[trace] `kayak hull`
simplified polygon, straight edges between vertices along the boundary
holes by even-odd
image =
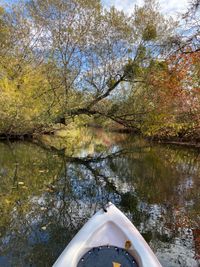
[[[78,263],[84,254],[90,250],[95,247],[106,246],[115,246],[119,248],[125,248],[135,259],[139,267],[162,267],[155,255],[139,232],[136,228],[124,214],[113,204],[109,203],[106,209],[106,213],[103,209],[97,212],[81,229],[71,241],[62,253],[52,267],[77,267]]]

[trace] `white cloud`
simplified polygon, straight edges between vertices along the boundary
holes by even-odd
[[[170,15],[174,16],[185,11],[187,8],[188,4],[188,0],[159,0],[160,6],[162,13],[166,15]],[[125,12],[130,14],[134,9],[135,4],[139,5],[140,6],[142,5],[144,1],[142,0],[102,0],[103,3],[105,7],[115,6],[117,9],[125,11]]]
[[[134,1],[135,0],[104,0],[102,1],[103,3],[106,7],[115,6],[117,9],[125,11],[127,13],[131,13],[133,10],[135,5],[138,0]],[[142,2],[142,0],[139,1]]]
[[[187,0],[167,0],[169,1],[163,0],[158,1],[160,2],[161,9],[164,14],[174,15],[182,13],[186,11],[189,3]]]

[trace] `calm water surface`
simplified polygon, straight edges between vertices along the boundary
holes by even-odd
[[[136,226],[150,245],[164,267],[197,267],[200,257],[200,154],[195,150],[171,146],[153,145],[144,140],[128,135],[106,133],[101,130],[93,132],[86,130],[80,130],[74,139],[69,139],[44,137],[44,140],[50,149],[28,142],[0,143],[0,266],[4,267],[27,267],[31,266],[42,267],[51,266],[67,244],[88,219],[104,204],[108,201],[115,203],[131,220]]]

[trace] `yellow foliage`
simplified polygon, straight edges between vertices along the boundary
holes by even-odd
[[[32,132],[32,130],[40,125],[44,125],[48,124],[54,115],[56,111],[60,109],[59,104],[54,101],[54,97],[55,99],[54,93],[51,89],[47,79],[44,74],[43,66],[34,69],[31,65],[24,66],[23,70],[17,75],[13,77],[13,72],[14,66],[11,65],[6,72],[0,69],[0,73],[3,73],[2,77],[0,80],[0,114],[1,118],[0,127],[0,132],[4,133],[9,132],[18,134],[23,133]],[[52,105],[53,101],[55,105]],[[49,110],[51,110],[51,115],[50,113]]]

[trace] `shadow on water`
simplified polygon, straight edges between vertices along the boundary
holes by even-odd
[[[152,145],[145,140],[127,135],[106,133],[100,130],[94,132],[81,130],[81,135],[74,140],[52,137],[44,137],[46,142],[45,146],[57,148],[53,150],[45,149],[35,144],[23,142],[9,143],[0,143],[0,266],[42,266],[51,266],[61,252],[78,230],[100,207],[108,201],[115,203],[132,221],[143,235],[157,255],[164,267],[193,267],[197,266],[200,255],[200,155],[194,150],[169,146]]]

